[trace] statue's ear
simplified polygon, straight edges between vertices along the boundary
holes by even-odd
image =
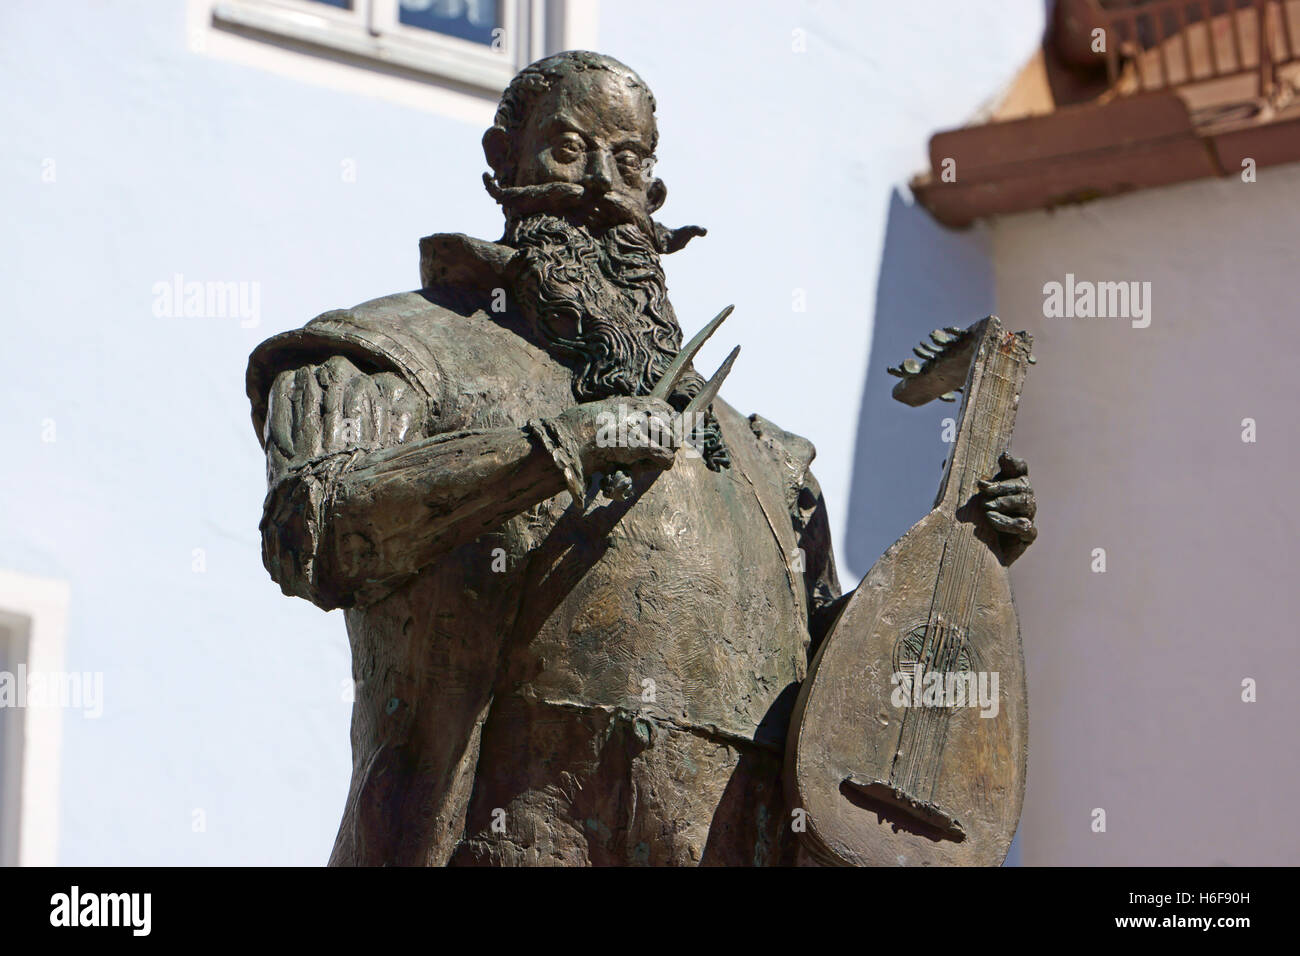
[[[510,150],[509,145],[509,134],[499,126],[493,126],[485,132],[482,141],[486,161],[498,179],[506,172],[508,166]],[[508,182],[501,185],[514,185]]]
[[[649,212],[653,213],[662,207],[666,201],[667,193],[666,186],[661,179],[655,179],[648,188],[646,193]]]

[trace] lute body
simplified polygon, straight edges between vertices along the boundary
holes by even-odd
[[[957,336],[935,332],[938,350],[926,347],[894,373],[904,376],[893,395],[915,406],[962,386],[964,398],[956,437],[934,508],[883,554],[849,600],[813,662],[792,716],[785,777],[791,807],[805,810],[805,845],[820,862],[843,865],[1001,865],[1014,835],[1023,802],[1027,749],[1027,708],[1022,645],[1007,572],[995,533],[976,512],[977,480],[993,478],[1009,441],[1032,344],[1028,334],[1004,332],[997,317],[988,317]]]

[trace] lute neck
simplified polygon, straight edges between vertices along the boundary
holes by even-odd
[[[989,316],[977,327],[971,365],[963,392],[963,400],[953,449],[948,458],[935,507],[952,515],[978,491],[977,480],[993,477],[999,471],[998,458],[1008,447],[1014,427],[1019,398],[1030,359],[1032,339],[1027,333],[1005,332],[997,316]]]

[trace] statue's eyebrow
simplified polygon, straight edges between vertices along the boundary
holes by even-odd
[[[586,130],[575,119],[564,113],[558,112],[551,115],[546,121],[545,128],[548,134],[558,131],[571,132],[579,136],[589,143],[593,142],[591,134]],[[624,133],[624,137],[611,145],[611,150],[616,151],[631,148],[645,156],[651,156],[653,151],[645,144],[643,135],[639,133],[620,131]]]
[[[581,136],[585,139],[589,139],[588,135],[576,121],[564,114],[556,113],[551,116],[547,121],[546,126],[548,132],[558,129],[568,132],[572,132]]]
[[[626,149],[631,149],[643,156],[651,156],[652,150],[647,147],[643,139],[638,135],[631,138],[625,138],[611,145],[612,150],[616,152]]]

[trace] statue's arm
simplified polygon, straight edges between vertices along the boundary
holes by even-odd
[[[371,603],[444,554],[566,488],[565,466],[578,473],[603,463],[594,455],[597,403],[575,406],[558,416],[521,426],[427,435],[438,423],[426,421],[421,401],[400,377],[391,373],[365,374],[340,355],[321,363],[283,372],[273,382],[269,398],[265,436],[269,489],[261,525],[264,562],[285,593],[301,596],[326,609]],[[638,450],[639,458],[671,459],[672,450],[654,446]]]

